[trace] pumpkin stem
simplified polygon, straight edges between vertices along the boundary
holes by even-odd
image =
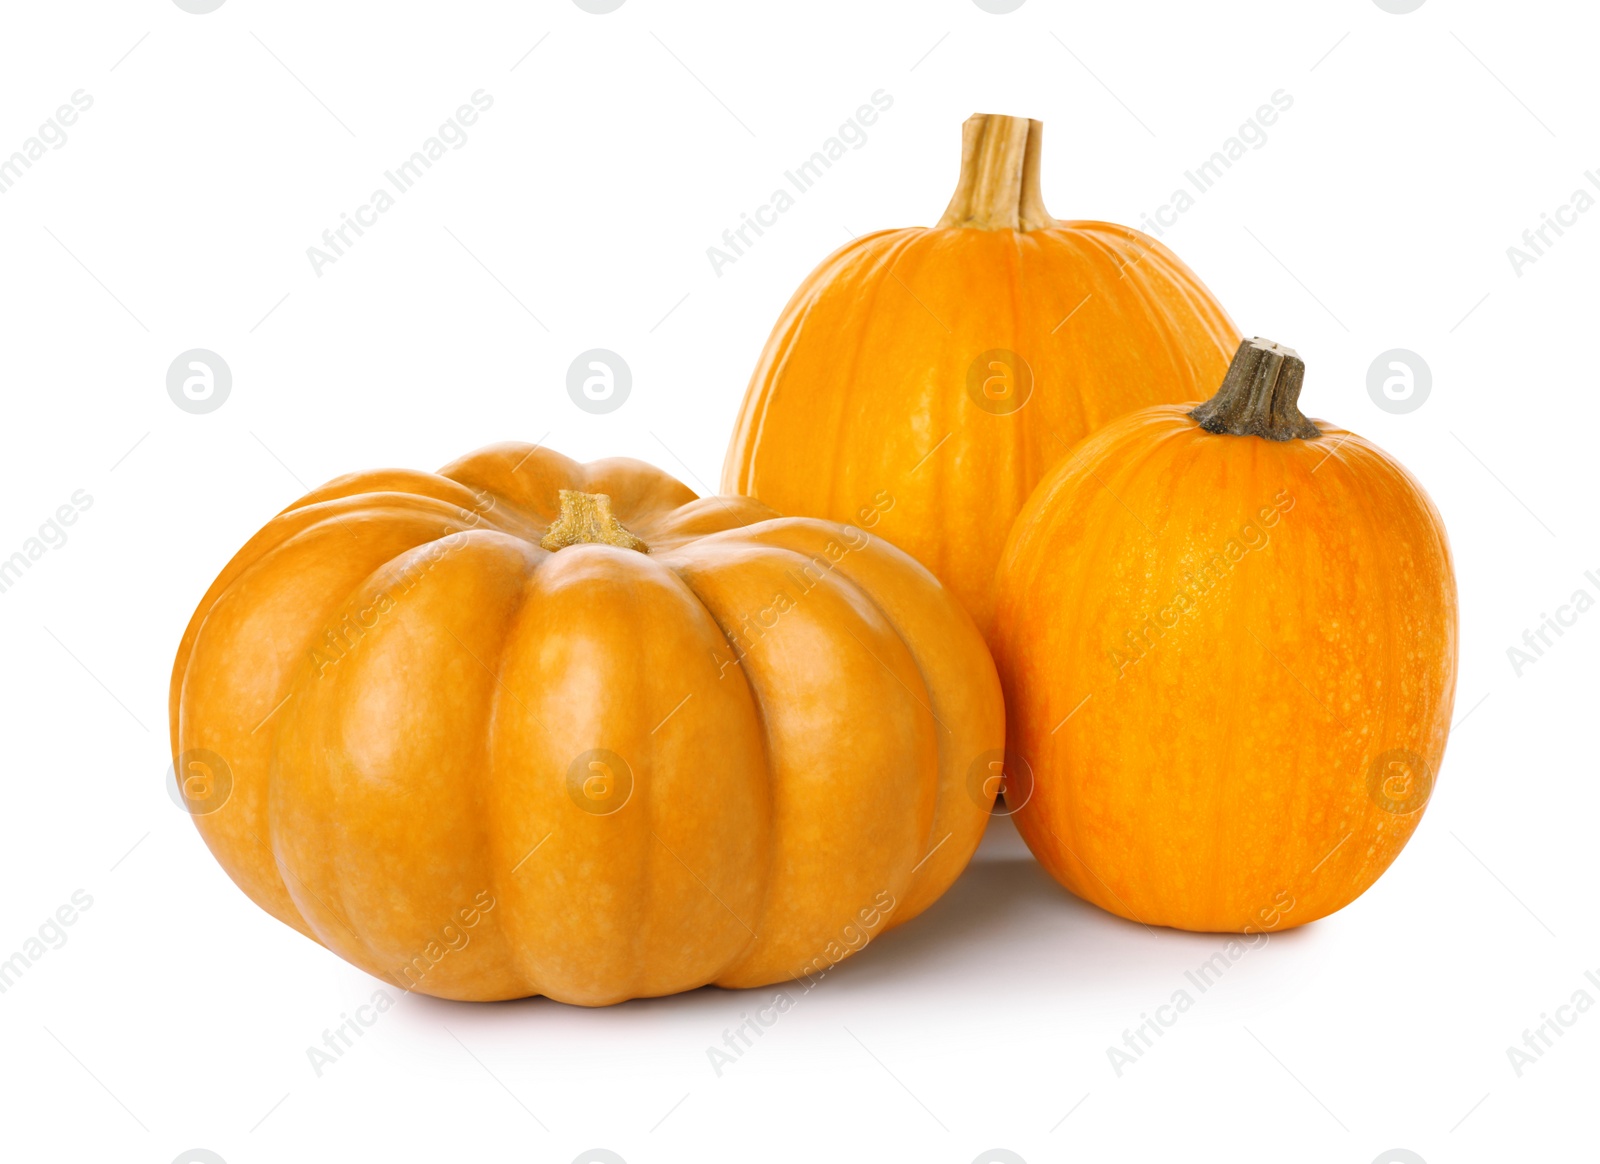
[[[964,122],[961,167],[957,188],[937,227],[1029,231],[1057,225],[1044,206],[1040,186],[1042,122],[1019,117],[977,113]]]
[[[1254,436],[1277,441],[1320,437],[1322,431],[1300,412],[1298,405],[1306,365],[1296,351],[1260,337],[1244,340],[1234,356],[1220,388],[1213,397],[1187,414],[1211,433]]]
[[[562,489],[560,493],[560,514],[540,542],[541,547],[552,552],[577,544],[602,544],[649,553],[646,544],[624,527],[613,514],[609,495]]]

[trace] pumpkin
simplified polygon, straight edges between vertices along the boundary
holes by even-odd
[[[898,549],[853,527],[781,517],[749,498],[703,497],[645,463],[618,458],[585,465],[528,444],[496,444],[433,473],[393,470],[346,475],[299,499],[247,542],[209,589],[182,638],[169,705],[175,768],[205,843],[240,888],[265,910],[367,972],[404,989],[471,1001],[538,995],[591,1006],[714,984],[745,988],[819,973],[934,902],[967,864],[987,820],[994,782],[972,780],[973,764],[1002,746],[1003,708],[989,653],[969,617],[933,576]]]
[[[1031,793],[1012,817],[1035,856],[1071,892],[1124,918],[1189,930],[1257,933],[1298,926],[1340,909],[1365,891],[1398,855],[1422,816],[1443,756],[1457,677],[1457,601],[1449,545],[1439,514],[1419,484],[1390,455],[1353,433],[1304,417],[1297,406],[1305,365],[1292,350],[1256,338],[1242,343],[1218,393],[1202,406],[1157,406],[1125,416],[1086,440],[1042,482],[1018,517],[998,572],[997,656],[1008,703],[1008,795],[1031,780]]]
[[[1134,229],[1100,221],[1057,221],[1044,209],[1040,181],[1042,125],[1023,118],[979,114],[965,122],[960,175],[955,194],[936,227],[881,231],[853,240],[825,260],[796,291],[771,334],[749,385],[725,463],[722,490],[753,496],[782,511],[856,522],[863,509],[883,511],[884,535],[922,561],[958,595],[987,635],[992,622],[994,570],[1012,520],[1038,481],[1080,438],[1123,413],[1148,405],[1193,400],[1217,383],[1239,338],[1235,325],[1194,274],[1165,245]]]

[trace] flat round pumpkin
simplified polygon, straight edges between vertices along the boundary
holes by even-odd
[[[1000,568],[997,652],[1009,717],[1007,804],[1034,855],[1073,893],[1125,918],[1190,930],[1266,932],[1305,924],[1345,906],[1372,885],[1399,853],[1422,817],[1442,761],[1456,682],[1458,601],[1443,521],[1422,488],[1397,461],[1360,436],[1301,415],[1297,402],[1305,367],[1293,351],[1260,339],[1243,342],[1218,394],[1203,405],[1155,407],[1130,414],[1086,440],[1042,482],[1018,518]]]
[[[401,988],[461,1000],[541,995],[591,1006],[714,984],[744,988],[819,973],[930,905],[966,866],[987,821],[993,782],[969,780],[975,762],[1002,745],[1003,713],[994,666],[969,616],[929,573],[901,551],[855,528],[780,516],[748,498],[702,498],[654,467],[622,458],[583,465],[530,445],[502,443],[431,473],[390,470],[341,477],[286,508],[240,550],[202,600],[178,649],[169,704],[175,768],[202,836],[229,875],[261,907],[357,966]]]
[[[929,567],[964,602],[986,636],[994,620],[994,570],[1013,519],[1041,477],[1086,435],[1129,410],[1198,398],[1217,384],[1240,337],[1228,315],[1192,271],[1164,244],[1132,228],[1100,221],[1054,219],[1040,194],[1042,125],[1022,118],[977,114],[965,124],[958,189],[937,226],[873,232],[844,245],[807,277],[778,319],[749,384],[724,467],[722,489],[755,497],[783,512],[856,522],[864,509],[884,509],[881,533]]]

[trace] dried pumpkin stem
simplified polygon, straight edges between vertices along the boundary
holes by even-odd
[[[550,551],[581,544],[602,544],[648,553],[647,545],[623,526],[613,514],[609,495],[562,489],[560,493],[560,514],[540,542],[541,547]]]
[[[957,188],[937,227],[1029,231],[1057,225],[1044,206],[1040,185],[1042,122],[1005,115],[975,114],[964,123],[961,169]]]
[[[1320,437],[1322,431],[1300,412],[1298,405],[1306,365],[1294,350],[1260,337],[1243,340],[1216,395],[1187,414],[1209,433],[1257,436],[1277,441]]]

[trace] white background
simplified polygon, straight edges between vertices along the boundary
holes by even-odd
[[[1506,1050],[1600,972],[1595,863],[1597,612],[1517,676],[1506,650],[1581,586],[1597,597],[1595,303],[1600,214],[1588,214],[1518,276],[1505,251],[1600,168],[1589,6],[1437,0],[1395,16],[1368,0],[1081,5],[1035,0],[1004,16],[960,0],[674,3],[634,0],[601,17],[561,0],[443,4],[234,0],[201,17],[161,0],[7,6],[0,28],[0,156],[17,148],[79,88],[94,105],[0,200],[1,558],[82,488],[94,504],[0,601],[6,780],[0,823],[0,959],[19,949],[77,889],[94,903],[0,1000],[0,1154],[9,1159],[167,1162],[198,1146],[232,1163],[438,1159],[565,1161],[599,1145],[628,1160],[912,1160],[963,1164],[998,1146],[1028,1160],[1372,1161],[1404,1147],[1428,1162],[1593,1159],[1600,1007],[1518,1077]],[[1351,908],[1249,954],[1121,1078],[1105,1053],[1221,946],[1221,938],[1142,929],[1077,902],[1039,872],[1003,821],[945,901],[825,978],[719,1078],[705,1049],[775,992],[702,991],[593,1012],[540,1000],[480,1007],[408,996],[319,1079],[305,1052],[378,984],[268,917],[235,890],[165,792],[167,675],[182,627],[211,578],[251,532],[305,489],[357,467],[434,467],[491,440],[541,440],[577,459],[634,454],[714,491],[737,404],[768,329],[800,278],[853,232],[935,221],[954,184],[961,120],[976,110],[1042,118],[1046,201],[1056,216],[1137,223],[1279,88],[1295,104],[1166,237],[1251,333],[1293,344],[1309,362],[1305,409],[1375,439],[1423,480],[1445,517],[1456,555],[1462,619],[1457,725],[1427,818],[1388,875]],[[495,99],[469,136],[320,278],[306,250],[479,88]],[[894,107],[744,258],[715,275],[705,252],[879,88]],[[582,414],[565,395],[567,364],[593,346],[619,351],[634,371],[633,397],[607,417]],[[195,346],[218,351],[233,369],[233,395],[214,414],[188,415],[166,395],[167,365]],[[1391,347],[1419,352],[1433,371],[1432,397],[1406,416],[1380,411],[1366,391],[1368,364]]]

